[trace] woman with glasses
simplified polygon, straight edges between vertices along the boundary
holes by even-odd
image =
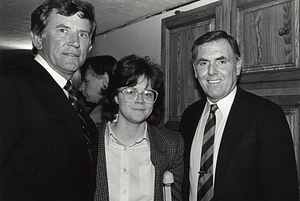
[[[184,147],[183,140],[180,134],[176,132],[162,127],[156,126],[159,122],[163,101],[164,92],[163,79],[163,73],[159,66],[135,55],[130,55],[123,58],[117,62],[115,71],[110,80],[109,85],[105,92],[103,99],[102,118],[106,119],[99,128],[99,144],[97,172],[97,188],[95,194],[95,200],[128,200],[132,201],[139,200],[163,200],[163,175],[168,170],[173,174],[174,182],[171,187],[172,197],[173,200],[181,200],[181,188],[183,169],[183,157]]]

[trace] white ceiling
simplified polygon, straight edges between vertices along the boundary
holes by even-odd
[[[85,0],[90,2],[95,6],[95,10],[98,27],[96,32],[99,34],[104,33],[129,23],[131,23],[149,16],[151,16],[169,9],[186,4],[191,2],[195,2],[195,0]],[[14,48],[21,49],[31,49],[30,34],[30,16],[33,10],[41,4],[45,0],[0,0],[0,49]]]

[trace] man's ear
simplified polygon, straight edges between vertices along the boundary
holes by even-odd
[[[193,63],[194,74],[195,78],[198,78],[197,72],[197,68],[196,64]]]
[[[115,104],[119,104],[118,98],[117,94],[114,98],[114,101],[117,103]]]
[[[31,34],[31,39],[33,44],[37,50],[41,50],[43,48],[42,45],[42,37],[40,36],[35,35],[31,30],[30,36]]]
[[[88,53],[93,47],[93,45],[91,45],[88,50]]]
[[[236,65],[236,75],[239,76],[241,74],[242,66],[243,61],[241,57],[239,58],[238,59]]]

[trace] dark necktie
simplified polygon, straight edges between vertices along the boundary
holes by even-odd
[[[211,105],[209,116],[205,127],[202,146],[201,161],[199,175],[197,200],[200,201],[212,201],[213,199],[213,161],[214,143],[215,127],[216,121],[215,112],[218,108],[216,104],[212,104],[214,105]]]
[[[69,100],[77,112],[81,123],[81,125],[85,139],[86,139],[87,149],[90,157],[90,161],[92,161],[93,160],[91,152],[92,152],[91,146],[91,142],[89,136],[89,132],[87,128],[87,124],[85,118],[84,119],[83,109],[79,103],[77,97],[77,92],[74,87],[70,81],[68,81],[66,85],[65,84],[64,89],[68,91],[69,95]]]

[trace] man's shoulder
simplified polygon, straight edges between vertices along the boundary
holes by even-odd
[[[11,66],[6,67],[0,70],[0,75],[3,76],[24,76],[28,71],[30,67],[35,66],[37,65],[36,61],[32,58],[29,58],[21,62]]]
[[[271,100],[270,100],[265,97],[252,93],[242,89],[239,89],[238,93],[237,94],[237,98],[241,103],[242,104],[247,104],[250,110],[271,110],[275,109],[276,110],[282,110],[280,106],[276,103]]]
[[[184,111],[184,113],[189,113],[187,114],[193,113],[197,113],[201,112],[201,111],[204,107],[207,100],[205,99],[207,98],[202,98],[204,99],[201,99],[193,103],[187,107]]]
[[[261,104],[275,104],[274,102],[268,99],[267,98],[253,93],[240,88],[238,90],[237,96],[241,96],[246,100],[248,100],[248,102],[258,104],[256,103]]]

